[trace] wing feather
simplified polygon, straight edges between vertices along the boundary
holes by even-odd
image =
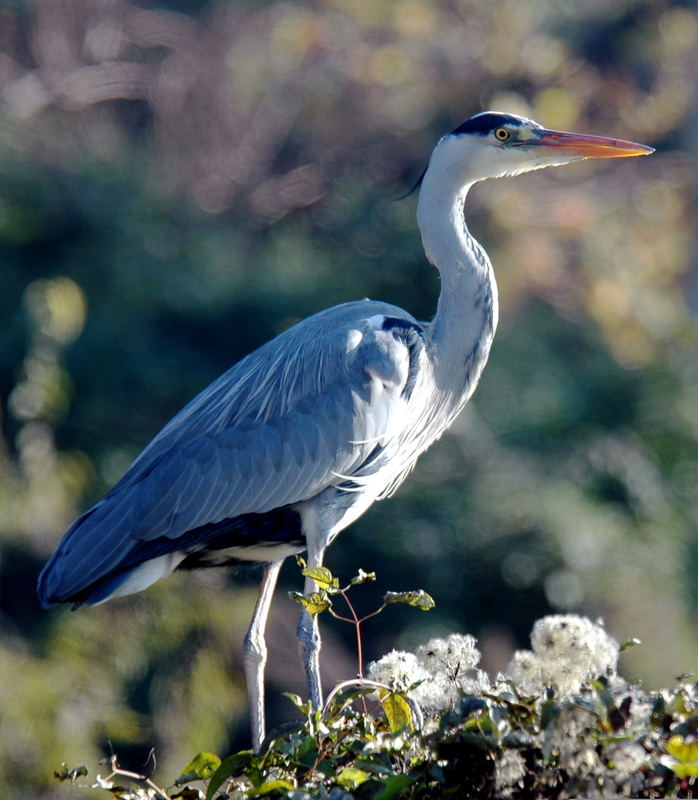
[[[153,542],[158,539],[158,553],[178,550],[178,540],[192,530],[246,513],[262,513],[309,499],[337,482],[337,475],[349,475],[358,470],[390,427],[391,399],[398,398],[407,376],[408,353],[403,345],[385,337],[366,321],[377,314],[400,315],[413,323],[406,313],[385,304],[363,302],[339,306],[305,320],[248,356],[201,393],[162,429],[106,497],[74,523],[40,576],[40,593],[45,602],[69,599],[116,570],[137,564],[140,552],[153,552]],[[363,334],[360,346],[354,346],[357,328]]]

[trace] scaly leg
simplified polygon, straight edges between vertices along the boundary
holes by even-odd
[[[267,658],[267,649],[265,641],[265,629],[272,598],[279,572],[284,559],[280,559],[266,564],[260,587],[260,591],[251,622],[244,641],[244,666],[247,684],[253,745],[254,752],[259,752],[265,735],[265,702],[264,671]]]
[[[321,641],[317,616],[313,616],[303,609],[301,613],[297,629],[297,635],[307,682],[309,698],[312,706],[316,709],[321,709],[323,700],[319,664],[319,656]],[[315,567],[322,566],[326,546],[313,540],[317,537],[308,536],[308,567]],[[318,589],[315,583],[311,578],[305,578],[304,592],[306,595]]]

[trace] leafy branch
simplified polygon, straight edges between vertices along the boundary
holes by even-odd
[[[376,573],[359,569],[356,575],[343,587],[327,567],[307,567],[306,561],[297,555],[296,559],[301,569],[303,576],[312,579],[318,587],[317,591],[305,595],[294,591],[289,592],[289,598],[301,604],[313,617],[327,610],[334,618],[354,626],[356,635],[357,651],[357,677],[360,682],[364,683],[363,660],[363,649],[361,627],[363,623],[383,612],[388,605],[399,604],[411,606],[427,612],[436,606],[433,599],[424,589],[400,592],[386,592],[381,606],[369,613],[359,617],[348,595],[348,591],[355,586],[376,580]],[[339,614],[333,607],[332,597],[340,594],[349,610],[350,617]]]

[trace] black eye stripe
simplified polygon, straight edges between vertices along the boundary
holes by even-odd
[[[458,127],[451,132],[454,134],[475,134],[486,135],[507,123],[512,121],[507,115],[489,112],[485,112],[469,118]]]
[[[521,127],[540,128],[540,125],[532,120],[512,114],[496,112],[482,112],[471,117],[451,132],[453,135],[464,134],[472,134],[485,136],[494,133],[499,127]]]

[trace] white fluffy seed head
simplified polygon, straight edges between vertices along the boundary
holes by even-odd
[[[524,778],[526,774],[526,768],[524,760],[520,753],[516,750],[505,750],[495,763],[495,787],[498,792],[498,796],[505,797],[513,793],[514,786],[522,787]]]
[[[473,636],[455,633],[443,638],[434,638],[418,648],[416,653],[394,650],[368,666],[367,673],[370,679],[383,683],[398,691],[409,691],[410,696],[427,714],[436,714],[454,708],[462,693],[477,694],[491,689],[487,674],[478,668],[480,654]]]
[[[615,675],[619,650],[618,643],[608,635],[602,625],[580,616],[571,615],[551,615],[536,621],[531,636],[532,651],[520,651],[515,654],[507,671],[508,676],[520,684],[525,691],[536,691],[547,685],[552,685],[565,694],[577,692],[583,681],[603,675]]]
[[[429,679],[429,674],[422,666],[414,653],[403,651],[393,650],[375,662],[369,664],[367,670],[368,677],[372,680],[382,683],[398,691],[404,691],[419,681]]]
[[[490,686],[488,677],[483,671],[477,668],[481,655],[474,637],[468,634],[453,633],[444,638],[434,638],[417,649],[416,654],[421,665],[430,675],[435,684],[441,687],[439,694],[443,703],[441,710],[454,706],[460,692],[474,694],[489,690]]]
[[[539,658],[533,652],[526,650],[521,650],[515,652],[509,665],[506,672],[506,676],[512,680],[525,692],[533,694],[539,692],[543,686],[543,669]]]
[[[417,658],[426,669],[445,672],[455,678],[464,673],[475,668],[479,662],[481,654],[476,645],[476,641],[473,636],[454,633],[444,638],[434,638],[418,648],[416,652]]]
[[[640,769],[647,764],[648,755],[642,746],[634,742],[622,742],[611,748],[607,749],[606,755],[609,760],[609,764],[616,779],[621,782],[626,780]]]

